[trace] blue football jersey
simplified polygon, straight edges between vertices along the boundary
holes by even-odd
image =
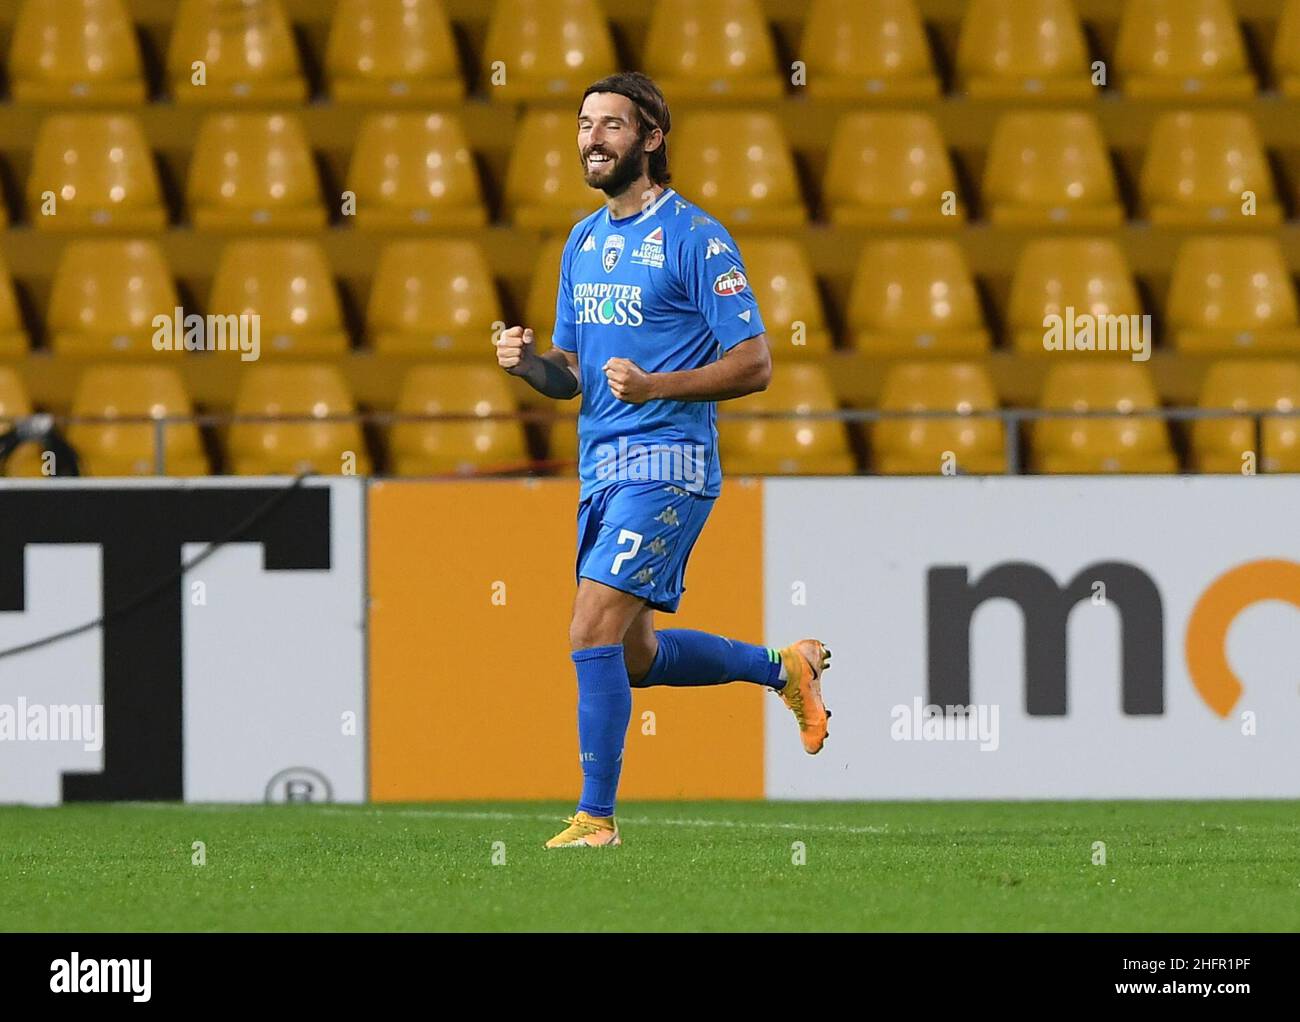
[[[715,402],[650,401],[639,406],[621,401],[611,393],[602,368],[611,356],[628,359],[650,374],[703,367],[742,341],[765,331],[736,243],[720,223],[668,188],[650,208],[623,219],[611,219],[605,207],[579,222],[570,233],[561,258],[553,345],[578,355],[583,398],[578,423],[582,498],[620,480],[666,479],[702,496],[717,496],[722,482],[718,455]]]

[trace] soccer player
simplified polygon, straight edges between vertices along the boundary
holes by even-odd
[[[615,801],[632,704],[631,687],[717,685],[740,679],[774,689],[793,712],[807,753],[819,753],[828,734],[820,681],[831,653],[818,639],[806,639],[779,650],[691,630],[655,630],[653,611],[675,612],[683,593],[685,565],[722,485],[715,422],[715,403],[766,389],[772,368],[764,326],[735,241],[721,224],[669,187],[666,142],[671,122],[664,97],[650,77],[634,72],[609,75],[586,89],[579,109],[577,144],[586,184],[605,192],[605,205],[572,228],[562,255],[552,350],[536,354],[532,329],[514,325],[499,337],[498,364],[546,396],[565,400],[581,394],[577,582],[569,639],[578,682],[578,724],[583,787],[575,815],[546,848],[619,846]]]

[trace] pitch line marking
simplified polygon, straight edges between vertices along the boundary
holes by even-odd
[[[620,825],[649,826],[661,825],[703,828],[770,829],[852,834],[881,834],[889,832],[887,826],[776,822],[636,817],[619,817]],[[496,821],[529,821],[554,822],[555,814],[533,814],[485,811],[450,810],[388,809],[362,808],[350,809],[339,806],[311,806],[312,810],[322,815],[359,816],[391,816]],[[202,804],[139,802],[115,803],[123,807],[159,809],[179,808],[212,812],[228,812],[249,807],[244,803],[218,804]]]

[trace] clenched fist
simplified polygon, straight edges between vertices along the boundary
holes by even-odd
[[[528,362],[535,357],[533,345],[534,337],[532,329],[514,325],[501,334],[496,347],[498,363],[502,368],[513,375],[524,375]]]
[[[610,390],[619,400],[634,404],[644,403],[655,397],[653,387],[654,375],[646,372],[628,359],[614,357],[607,360],[603,368]]]

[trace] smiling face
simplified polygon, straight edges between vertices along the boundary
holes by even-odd
[[[591,93],[584,101],[578,119],[578,149],[586,185],[603,191],[611,197],[621,194],[646,172],[646,147],[650,140],[640,135],[640,120],[635,104],[629,99],[616,93]]]

